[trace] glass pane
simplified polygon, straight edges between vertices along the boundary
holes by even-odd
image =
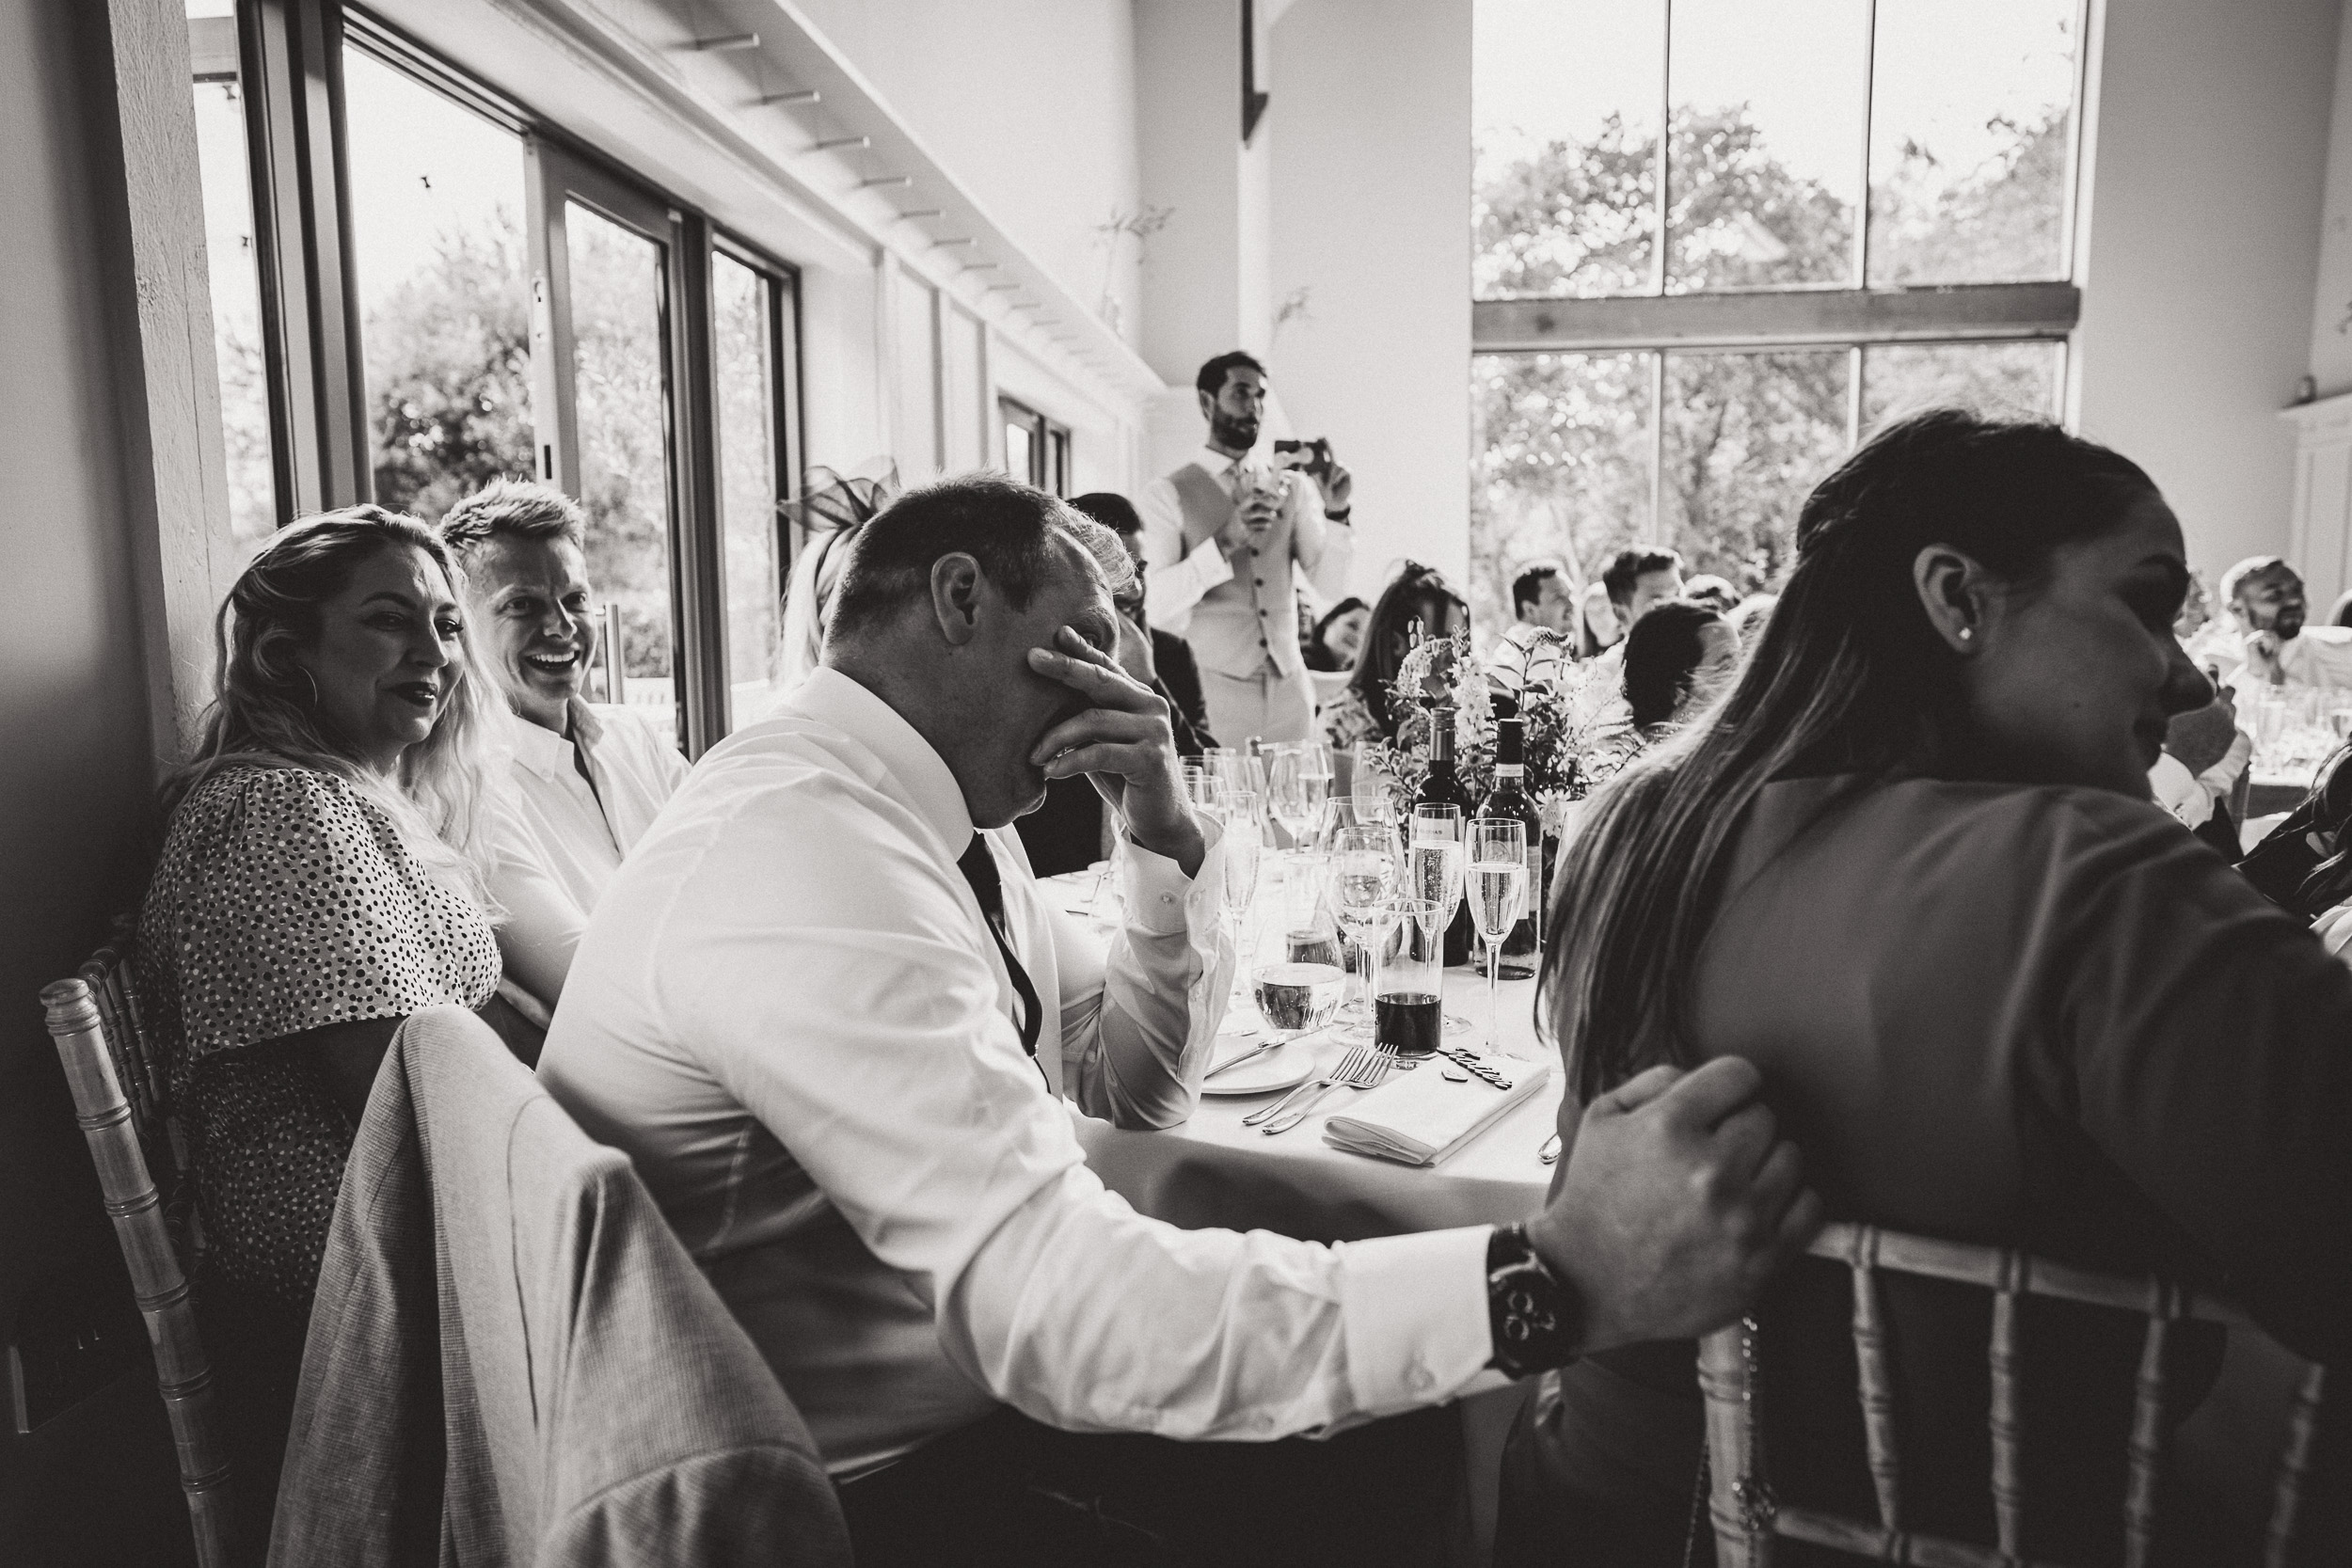
[[[1869,279],[1874,286],[2050,278],[2061,276],[2066,178],[2074,80],[2074,0],[1879,0],[1874,70]]]
[[[1005,438],[1005,468],[1008,475],[1024,483],[1036,483],[1036,471],[1032,433],[1027,423],[1010,415],[1007,415],[1004,421]]]
[[[1849,350],[1838,349],[1750,354],[1674,354],[1667,356],[1660,535],[1687,558],[1692,572],[1721,574],[1744,594],[1776,583],[1793,559],[1794,520],[1805,496],[1844,456],[1848,448]]]
[[[769,282],[751,268],[722,253],[713,255],[714,362],[717,388],[731,723],[740,726],[763,716],[781,671],[782,577],[779,568],[772,337],[771,330]]]
[[[622,609],[624,699],[676,740],[676,694],[674,684],[666,394],[663,345],[664,281],[662,247],[576,202],[566,202],[564,220],[570,281],[581,503],[588,516],[588,571],[600,599]]]
[[[190,0],[189,17],[209,19],[195,63],[200,76],[193,87],[230,525],[240,544],[260,541],[277,527],[272,436],[262,325],[260,282],[242,91],[235,75],[234,24],[220,0]]]
[[[1473,296],[1645,294],[1655,288],[1656,144],[1664,92],[1666,14],[1664,0],[1475,0],[1473,47]]]
[[[1671,85],[1673,118],[1669,147],[1669,292],[1852,283],[1852,246],[1864,158],[1869,0],[1780,0],[1767,7],[1749,0],[1676,0],[1672,7]]]
[[[521,147],[514,135],[358,49],[344,51],[349,173],[375,499],[385,506],[436,520],[455,501],[498,477],[532,478],[535,470],[530,391],[528,250],[521,220],[525,198]]]
[[[1618,547],[1651,534],[1652,356],[1647,354],[1479,356],[1472,358],[1473,453],[1470,541],[1472,626],[1482,641],[1511,622],[1509,584],[1518,569],[1539,557],[1564,561],[1580,584],[1596,579]]]
[[[2063,346],[2056,341],[1985,344],[1910,344],[1869,347],[1864,353],[1862,423],[1866,432],[1895,417],[1937,405],[1961,406],[1984,415],[2043,420],[2056,418]]]

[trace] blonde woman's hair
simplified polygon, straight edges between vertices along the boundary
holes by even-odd
[[[298,519],[275,534],[240,576],[215,617],[216,689],[195,757],[166,782],[162,803],[167,819],[199,784],[229,768],[298,766],[341,777],[385,811],[413,857],[487,911],[496,911],[483,885],[479,827],[494,774],[490,720],[495,700],[475,661],[469,628],[460,626],[461,654],[448,698],[428,737],[402,754],[396,788],[361,766],[319,713],[315,683],[294,656],[319,637],[321,606],[346,588],[361,563],[385,548],[414,547],[433,560],[462,602],[464,582],[448,548],[425,523],[378,506],[364,504]]]

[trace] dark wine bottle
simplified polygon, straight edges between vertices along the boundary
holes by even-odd
[[[1415,805],[1452,804],[1461,813],[1463,832],[1467,835],[1469,823],[1475,814],[1475,802],[1457,773],[1454,757],[1455,708],[1450,704],[1436,704],[1429,709],[1429,746],[1426,771],[1415,798]],[[1472,936],[1472,924],[1466,900],[1457,903],[1445,932],[1442,961],[1448,968],[1470,962]]]
[[[1497,974],[1503,978],[1522,979],[1534,977],[1540,955],[1545,846],[1540,816],[1524,789],[1523,723],[1519,719],[1500,715],[1496,720],[1495,783],[1476,815],[1479,818],[1518,820],[1524,825],[1529,884],[1525,911],[1501,943]]]

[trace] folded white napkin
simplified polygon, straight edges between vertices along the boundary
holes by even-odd
[[[1547,1079],[1553,1064],[1548,1059],[1519,1060],[1498,1056],[1484,1057],[1486,1066],[1511,1083],[1507,1091],[1473,1075],[1465,1082],[1449,1081],[1444,1072],[1452,1064],[1442,1055],[1426,1060],[1413,1071],[1392,1071],[1386,1083],[1356,1099],[1345,1114],[1328,1117],[1323,1137],[1330,1147],[1415,1165],[1436,1165],[1475,1138],[1498,1118],[1537,1090]]]

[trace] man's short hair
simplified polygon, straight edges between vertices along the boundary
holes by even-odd
[[[1196,378],[1196,388],[1213,398],[1220,394],[1230,372],[1236,369],[1248,369],[1263,377],[1266,373],[1264,366],[1248,353],[1236,350],[1211,358],[1200,367]]]
[[[562,538],[585,550],[585,516],[576,500],[557,489],[534,483],[501,478],[453,505],[439,524],[439,534],[462,566],[470,567],[494,540],[501,538],[538,540]]]
[[[1123,538],[1135,537],[1142,531],[1142,521],[1136,508],[1124,496],[1112,492],[1091,492],[1073,498],[1068,502],[1070,506]]]
[[[1611,600],[1618,606],[1630,605],[1639,578],[1657,572],[1680,569],[1684,562],[1677,552],[1653,545],[1637,545],[1619,551],[1602,576],[1602,582]]]
[[[1512,586],[1512,602],[1515,614],[1522,613],[1527,607],[1540,602],[1544,585],[1548,581],[1561,577],[1562,571],[1556,563],[1537,562],[1528,566],[1515,578]]]
[[[2276,567],[2293,569],[2283,558],[2276,555],[2257,555],[2240,561],[2227,570],[2220,581],[2220,598],[2225,605],[2234,605],[2243,583],[2249,578]]]
[[[1132,560],[1111,531],[1052,495],[997,474],[977,473],[937,482],[906,492],[857,531],[833,598],[827,634],[829,643],[886,624],[909,607],[929,600],[931,568],[945,555],[961,552],[972,556],[984,575],[1015,610],[1025,610],[1055,569],[1054,543],[1057,538],[1078,548],[1094,562],[1114,593],[1133,575]]]

